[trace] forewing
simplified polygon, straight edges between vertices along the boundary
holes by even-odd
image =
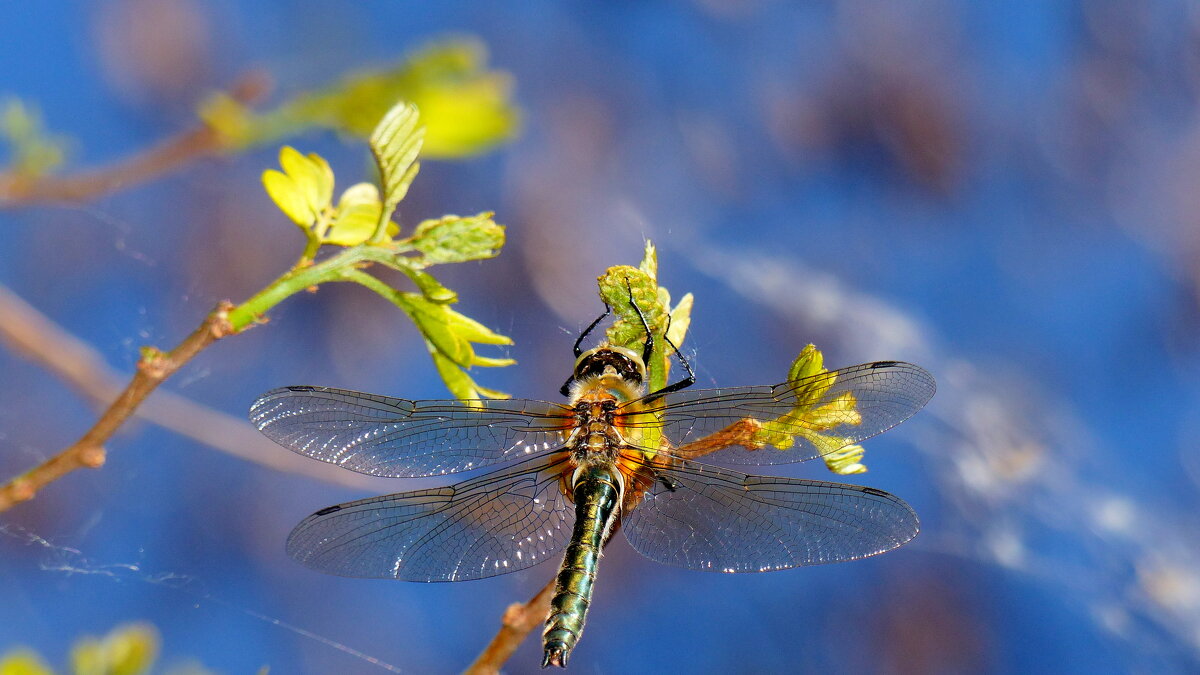
[[[898,497],[872,488],[817,481],[748,475],[688,461],[663,472],[638,506],[624,516],[622,528],[634,549],[657,562],[699,570],[726,572],[757,572],[852,560],[892,550],[912,539],[920,528],[915,512]]]
[[[388,477],[423,477],[475,469],[560,447],[564,432],[571,426],[570,408],[534,400],[437,400],[415,401],[324,387],[295,386],[272,390],[255,401],[250,410],[250,421],[270,439],[295,452],[366,474]]]
[[[478,579],[523,569],[552,557],[568,544],[574,520],[574,505],[560,492],[559,476],[568,459],[565,452],[532,459],[511,467],[448,487],[408,492],[351,502],[323,509],[302,521],[289,536],[286,550],[295,560],[320,571],[343,576],[431,582]]]
[[[779,385],[693,390],[684,390],[642,406],[638,400],[627,405],[619,423],[629,427],[646,427],[660,424],[667,439],[677,447],[684,448],[743,420],[775,424],[778,430],[794,439],[792,446],[782,451],[773,447],[754,448],[738,445],[683,456],[690,459],[703,457],[705,461],[760,465],[791,463],[815,458],[879,434],[907,419],[924,406],[933,395],[936,387],[933,377],[924,369],[908,363],[890,361],[857,365]],[[852,395],[861,420],[858,424],[842,424],[817,430],[801,421],[787,421],[785,417],[799,403],[798,396],[829,380],[833,382],[819,399],[806,402],[814,408],[829,405],[848,393]],[[827,439],[839,438],[839,443],[818,445],[811,438],[815,432]]]

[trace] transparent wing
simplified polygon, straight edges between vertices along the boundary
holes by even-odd
[[[663,478],[653,484],[641,503],[624,517],[622,527],[633,548],[651,560],[692,569],[725,572],[756,572],[852,560],[892,550],[912,539],[920,528],[915,512],[901,499],[877,489],[826,482],[750,475],[686,461],[659,474]]]
[[[810,377],[797,382],[768,386],[691,390],[670,394],[641,409],[638,400],[625,405],[631,412],[620,415],[618,424],[629,427],[662,425],[663,434],[678,448],[695,442],[697,448],[705,445],[703,439],[714,434],[732,441],[739,434],[717,434],[746,419],[764,423],[775,421],[781,431],[794,437],[794,445],[783,451],[770,447],[755,449],[739,444],[717,444],[700,452],[682,453],[685,458],[704,457],[705,461],[760,465],[790,463],[812,459],[881,433],[907,419],[924,406],[933,395],[936,387],[933,377],[924,369],[908,363],[888,361],[853,366]],[[825,386],[832,379],[831,384],[819,399],[805,403],[815,408],[828,405],[848,393],[853,395],[861,421],[857,424],[841,424],[819,430],[825,438],[836,437],[843,439],[843,443],[819,446],[809,439],[814,430],[798,422],[778,421],[795,408],[801,395],[818,385]]]
[[[463,401],[451,400],[415,401],[324,387],[294,386],[272,390],[255,401],[249,412],[251,422],[270,439],[295,452],[366,474],[388,477],[421,477],[469,470],[516,459],[525,455],[557,448],[562,444],[563,434],[572,424],[570,408],[546,402],[520,399]]]
[[[422,490],[361,500],[323,509],[303,520],[288,537],[287,552],[296,560],[319,571],[344,576],[430,582],[478,579],[523,569],[555,556],[569,541],[574,520],[574,506],[561,492],[558,478],[567,460],[566,452],[541,457],[449,487]]]

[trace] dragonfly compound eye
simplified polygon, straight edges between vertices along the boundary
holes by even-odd
[[[585,353],[578,359],[574,372],[574,379],[581,379],[591,376],[603,375],[611,367],[613,372],[623,379],[640,384],[645,378],[645,368],[638,356],[629,350],[619,347],[609,346],[595,349]]]

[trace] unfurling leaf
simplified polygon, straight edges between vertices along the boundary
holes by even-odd
[[[483,398],[502,399],[510,398],[506,393],[481,387],[463,370],[456,364],[441,354],[431,345],[427,343],[432,357],[439,374],[448,388],[455,397],[462,400],[467,400]]]
[[[504,227],[492,221],[493,212],[485,212],[474,216],[462,217],[450,215],[437,219],[424,221],[417,226],[411,238],[412,246],[422,252],[427,264],[453,263],[491,258],[497,256],[505,241]]]
[[[692,293],[686,293],[679,302],[670,312],[670,321],[666,336],[671,343],[677,348],[681,347],[690,324],[690,316],[694,301]]]
[[[280,150],[279,159],[283,171],[268,170],[263,173],[262,180],[267,193],[280,209],[299,226],[307,228],[314,224],[331,204],[334,178],[327,161],[315,154],[303,155],[290,146],[285,146]]]
[[[450,304],[458,301],[457,293],[441,284],[438,280],[428,273],[414,267],[405,266],[400,269],[407,275],[422,292],[425,298],[437,304]]]
[[[848,475],[866,473],[867,468],[861,461],[865,454],[865,448],[858,444],[850,444],[822,456],[828,468],[839,475]]]
[[[410,103],[399,103],[389,110],[372,132],[369,143],[380,172],[384,210],[381,218],[390,218],[396,204],[404,198],[419,168],[416,161],[421,149],[425,133],[424,128],[419,126],[419,115],[416,107]]]
[[[359,183],[349,188],[342,194],[328,231],[322,239],[323,243],[345,246],[352,246],[365,242],[374,232],[379,222],[383,208],[377,187],[369,183]],[[387,233],[392,236],[398,233],[399,227],[389,221]]]
[[[431,301],[422,295],[392,291],[388,298],[406,312],[422,334],[447,385],[461,399],[460,393],[469,381],[471,390],[492,398],[506,397],[506,395],[479,387],[462,372],[447,379],[448,364],[462,370],[473,366],[500,367],[515,364],[513,359],[484,357],[475,353],[472,343],[489,344],[512,344],[511,338],[495,333],[481,324],[441,304]]]
[[[646,331],[638,314],[639,309],[652,330],[657,333],[666,314],[659,302],[659,295],[655,280],[640,269],[627,266],[609,267],[598,280],[601,297],[613,310],[619,319],[607,330],[607,337],[612,344],[625,347],[640,349],[646,337]]]

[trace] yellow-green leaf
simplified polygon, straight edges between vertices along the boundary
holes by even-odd
[[[412,246],[422,252],[427,264],[453,263],[491,258],[498,255],[505,242],[505,228],[492,220],[493,213],[485,212],[474,216],[463,217],[450,215],[437,219],[423,221],[415,229],[411,239]]]
[[[297,189],[293,180],[284,174],[276,170],[265,170],[262,175],[262,181],[267,194],[278,207],[294,222],[303,228],[310,226],[315,221],[315,215],[309,207],[302,193]]]
[[[829,470],[840,475],[848,475],[866,473],[867,468],[861,461],[865,454],[865,449],[860,444],[850,444],[822,456]]]
[[[649,277],[653,283],[657,283],[658,264],[656,248],[650,240],[646,240],[644,248],[644,254],[643,259],[638,268]]]
[[[424,128],[419,126],[419,115],[416,107],[410,103],[399,103],[389,110],[372,132],[369,143],[379,169],[383,188],[382,200],[384,204],[385,217],[389,218],[397,203],[403,199],[419,168],[416,162],[424,137]]]
[[[509,359],[491,359],[476,356],[472,343],[495,344],[511,344],[511,338],[493,332],[477,322],[451,309],[445,305],[432,302],[421,295],[409,293],[399,293],[396,301],[405,310],[434,349],[460,367],[469,367],[473,365],[494,366],[510,365],[515,362]]]
[[[667,332],[667,337],[676,348],[680,348],[690,326],[690,316],[694,301],[694,296],[688,292],[670,312],[670,323]]]
[[[280,151],[280,164],[284,172],[296,182],[297,188],[314,211],[319,211],[332,201],[333,177],[332,170],[324,159],[314,153],[304,155],[290,146],[283,146]]]
[[[438,304],[450,304],[456,302],[458,298],[457,293],[441,284],[437,279],[422,270],[407,266],[402,266],[401,270],[414,282],[428,300]]]
[[[505,393],[479,386],[470,376],[455,363],[437,351],[435,347],[427,343],[436,368],[447,387],[456,398],[463,400],[486,398],[504,399],[510,397]]]
[[[322,239],[324,243],[346,246],[353,246],[364,242],[373,234],[380,220],[383,207],[376,186],[369,183],[359,183],[343,192],[328,231]],[[389,221],[388,234],[392,236],[398,233],[398,227]]]
[[[333,173],[327,162],[317,154],[303,155],[290,146],[285,146],[280,150],[279,159],[283,172],[269,169],[263,173],[262,181],[269,196],[285,214],[301,227],[307,228],[318,220],[331,203],[333,186]]]
[[[446,313],[447,323],[450,328],[458,337],[475,343],[499,345],[511,345],[513,342],[511,338],[494,332],[482,324],[460,313],[447,309]]]

